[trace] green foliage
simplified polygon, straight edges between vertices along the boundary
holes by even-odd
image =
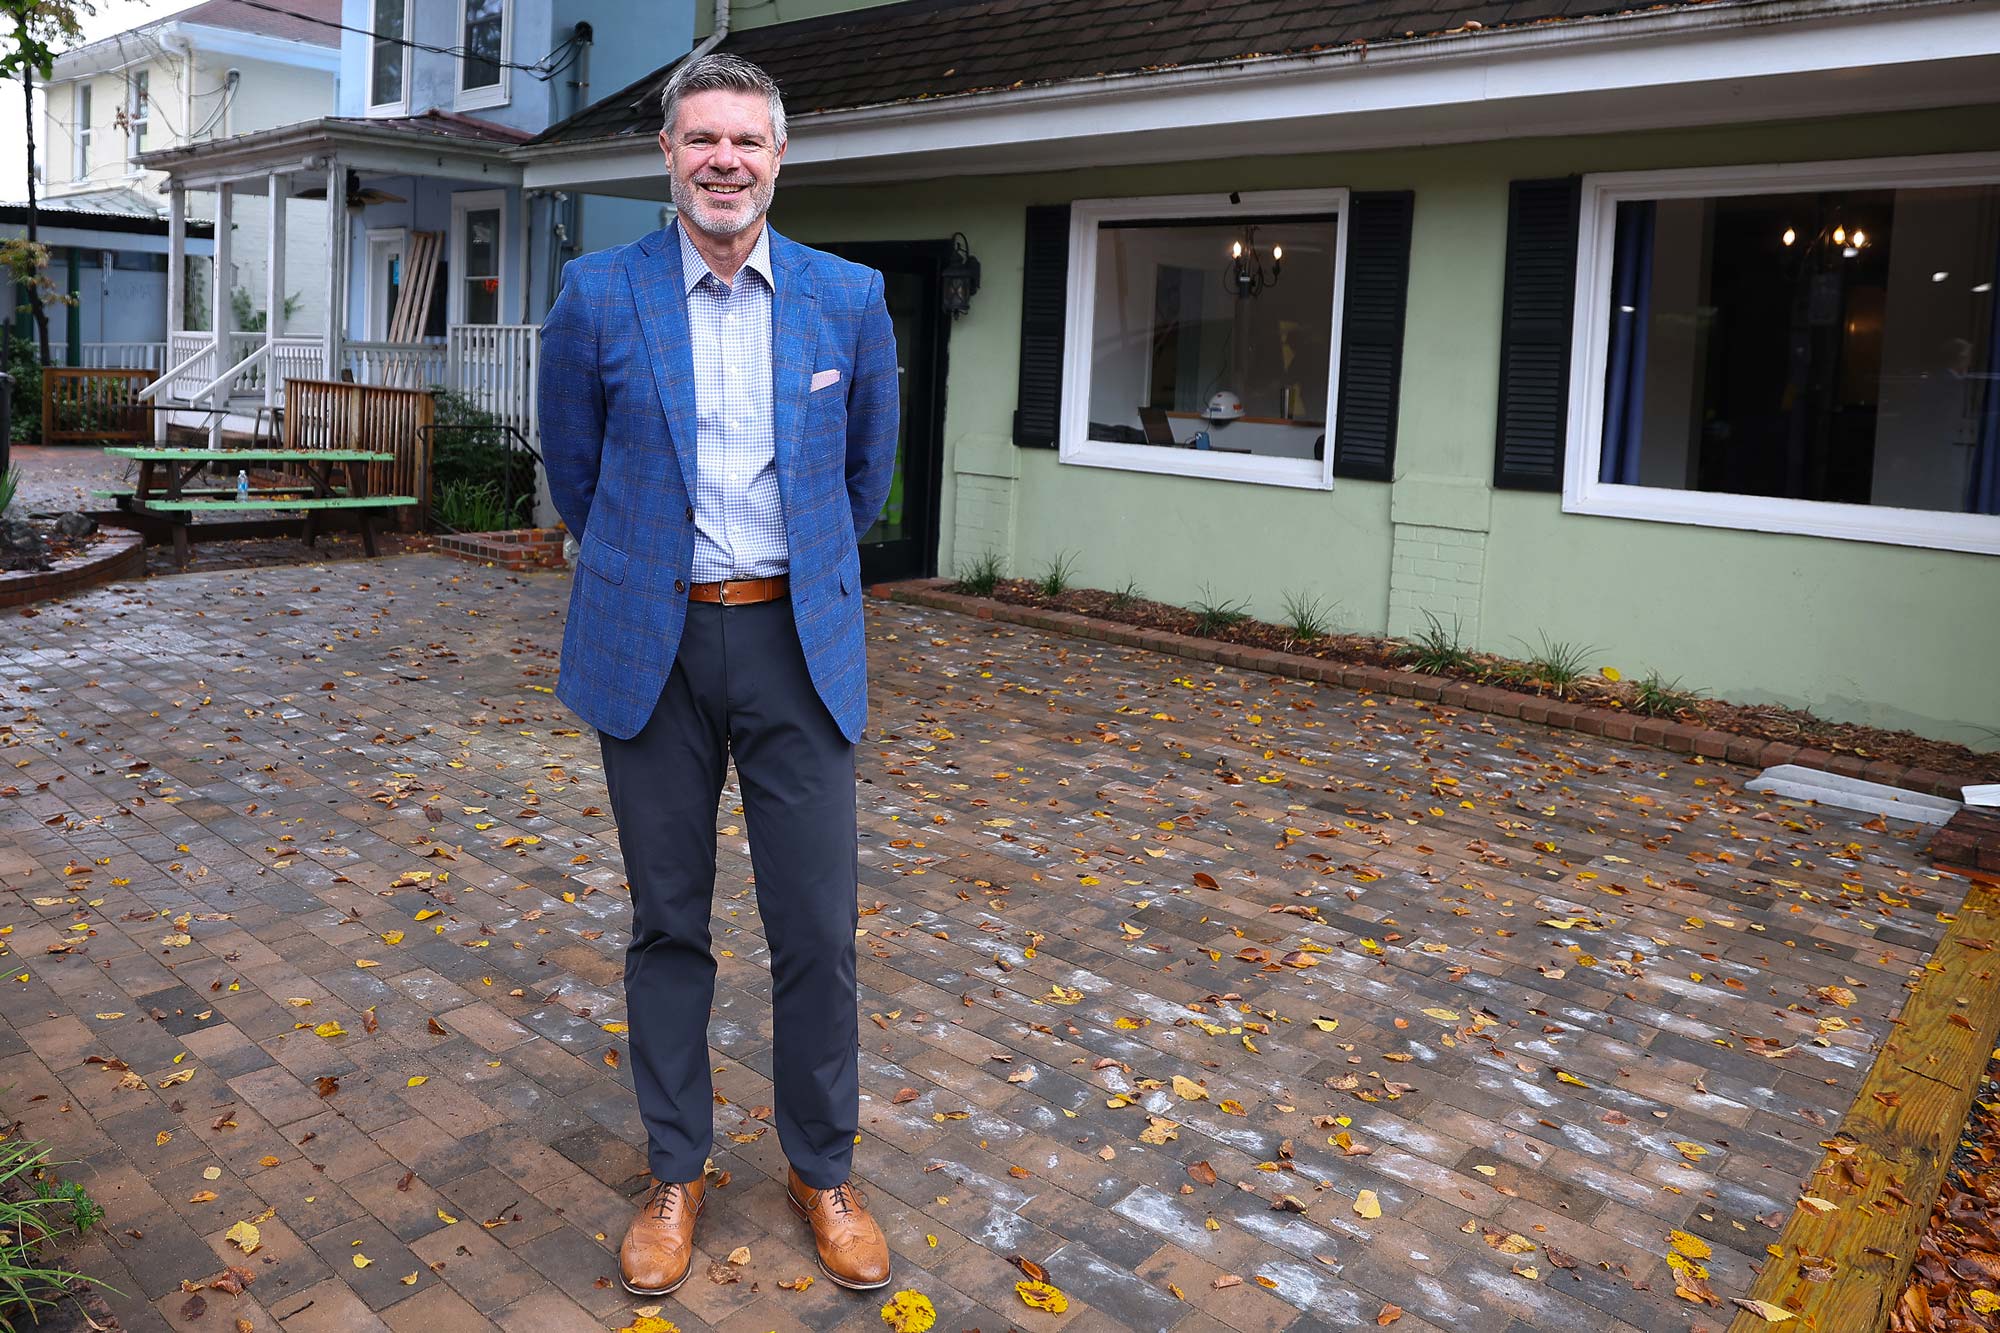
[[[1330,632],[1332,625],[1332,611],[1319,596],[1301,592],[1288,590],[1283,595],[1282,602],[1285,614],[1285,625],[1296,639],[1305,640],[1317,639]]]
[[[4,474],[0,474],[0,516],[3,516],[11,505],[17,492],[20,478],[19,467],[10,467]]]
[[[54,1186],[39,1181],[33,1193],[27,1191],[28,1182],[50,1169],[46,1154],[37,1144],[16,1140],[0,1144],[0,1311],[0,1327],[13,1328],[13,1313],[18,1310],[32,1317],[35,1308],[53,1303],[68,1282],[78,1279],[97,1281],[40,1261],[40,1251],[45,1241],[60,1236],[67,1229],[57,1214],[67,1208],[70,1226],[80,1232],[102,1220],[102,1210],[80,1187]]]
[[[1076,563],[1074,552],[1057,552],[1055,557],[1044,565],[1043,573],[1035,582],[1036,591],[1048,598],[1058,597],[1073,586]]]
[[[1246,604],[1241,601],[1217,601],[1211,589],[1204,583],[1201,596],[1187,608],[1195,613],[1194,633],[1199,636],[1211,637],[1240,625],[1250,618]]]
[[[7,331],[4,335],[5,371],[13,377],[12,411],[10,438],[16,443],[34,443],[39,441],[41,425],[41,369],[35,343]]]
[[[32,69],[45,80],[49,75],[56,54],[83,41],[81,19],[96,13],[94,0],[0,0],[0,78],[18,79],[24,69]]]
[[[439,523],[458,532],[484,532],[509,530],[521,526],[518,511],[505,505],[496,487],[491,482],[475,483],[463,479],[443,483],[437,492],[434,515]]]
[[[497,417],[483,410],[462,394],[437,390],[432,439],[433,494],[440,498],[436,511],[441,521],[460,530],[494,531],[522,527],[531,522],[536,483],[535,459],[523,449],[508,447],[513,442]],[[458,491],[461,515],[484,514],[471,498],[483,489],[491,491],[491,503],[506,516],[486,527],[469,528],[448,518],[443,498],[455,485],[470,488]]]
[[[952,590],[960,594],[981,597],[991,597],[1003,575],[1001,557],[995,552],[988,550],[978,557],[968,566],[962,569]]]
[[[247,289],[239,287],[232,290],[230,300],[235,326],[241,332],[263,332],[267,324],[267,313],[256,306],[253,296]],[[302,306],[302,294],[292,294],[283,298],[283,312],[288,323]]]
[[[1681,688],[1680,677],[1664,682],[1658,671],[1652,671],[1644,678],[1634,683],[1632,705],[1634,711],[1656,717],[1676,716],[1682,713],[1698,713],[1703,698],[1698,692]]]
[[[1539,632],[1540,648],[1526,659],[1532,678],[1553,690],[1558,697],[1567,697],[1578,682],[1591,673],[1589,664],[1599,651],[1595,646],[1562,640],[1553,640],[1544,632]]]
[[[1428,625],[1395,652],[1396,659],[1431,674],[1447,674],[1468,669],[1473,665],[1472,655],[1462,646],[1458,621],[1455,616],[1448,630],[1433,613],[1426,611],[1423,615]]]
[[[38,292],[44,308],[78,305],[79,298],[66,292],[47,273],[51,252],[47,245],[22,238],[0,239],[0,270],[12,278],[18,291],[32,285]],[[26,310],[30,308],[25,302],[19,309]]]
[[[1126,610],[1143,598],[1143,594],[1135,579],[1128,579],[1124,585],[1110,593],[1108,599],[1109,608],[1115,610]]]

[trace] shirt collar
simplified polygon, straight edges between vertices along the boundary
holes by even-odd
[[[684,295],[692,292],[704,276],[713,276],[713,272],[688,235],[686,229],[676,220],[672,227],[679,241]],[[744,265],[744,269],[756,272],[771,290],[776,290],[769,255],[770,226],[766,223],[760,227],[758,238]]]

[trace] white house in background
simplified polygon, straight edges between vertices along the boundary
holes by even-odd
[[[626,87],[689,50],[694,24],[694,0],[344,0],[337,113],[163,146],[138,159],[169,182],[170,216],[183,219],[197,192],[214,191],[225,221],[268,201],[311,201],[328,241],[301,266],[289,244],[266,282],[290,290],[310,276],[318,299],[342,315],[316,330],[301,321],[250,335],[223,327],[220,357],[215,333],[174,327],[160,402],[231,405],[234,410],[209,422],[211,431],[254,429],[258,406],[282,404],[284,380],[350,376],[362,383],[458,389],[534,441],[533,392],[536,322],[552,299],[562,263],[580,251],[622,243],[663,224],[659,202],[591,197],[560,190],[525,191],[509,150],[592,103],[591,85]],[[235,262],[246,232],[221,225],[216,244],[219,266]]]
[[[64,53],[56,59],[45,87],[38,151],[45,201],[53,207],[167,217],[162,174],[140,166],[139,155],[185,145],[222,142],[335,108],[340,55],[340,0],[284,0],[280,13],[231,0],[210,0]],[[204,274],[180,288],[194,298],[176,323],[163,304],[106,313],[92,309],[97,296],[87,278],[78,291],[85,327],[116,326],[117,339],[86,339],[86,343],[119,342],[133,346],[86,346],[86,363],[142,364],[162,369],[169,326],[213,327],[216,284]],[[267,306],[268,207],[264,201],[236,210],[223,300],[244,301],[253,320]],[[326,246],[323,209],[295,205],[284,229],[292,272],[309,275]],[[325,328],[326,296],[317,281],[288,285],[282,296],[295,299],[290,324],[296,328]],[[187,216],[210,221],[217,215],[215,194],[201,191],[186,200]]]

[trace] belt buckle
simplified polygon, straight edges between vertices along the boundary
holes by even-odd
[[[729,605],[728,589],[731,581],[725,578],[717,583],[717,598],[719,604],[725,606]]]

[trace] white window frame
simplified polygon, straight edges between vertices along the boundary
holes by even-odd
[[[1228,193],[1082,200],[1072,202],[1063,373],[1058,456],[1065,464],[1323,490],[1332,490],[1341,341],[1341,301],[1346,289],[1349,190],[1329,189],[1241,192],[1234,203]],[[1110,220],[1229,220],[1253,224],[1268,214],[1326,214],[1337,219],[1330,323],[1327,399],[1323,415],[1327,442],[1320,460],[1280,458],[1091,440],[1088,436],[1099,225]],[[1225,260],[1217,257],[1218,277]]]
[[[505,189],[453,193],[452,200],[451,251],[449,276],[448,327],[465,324],[464,282],[469,276],[465,262],[468,234],[466,222],[469,212],[496,210],[500,218],[496,276],[500,285],[496,310],[503,316],[510,306],[508,213]]]
[[[151,129],[150,69],[133,69],[126,73],[126,97],[128,174],[139,174],[139,168],[128,161],[141,152],[140,134]],[[147,82],[146,96],[142,99],[137,95],[141,78]]]
[[[501,0],[501,26],[498,79],[493,86],[467,90],[464,83],[467,61],[464,55],[457,57],[454,77],[455,95],[454,109],[471,110],[504,105],[509,101],[510,71],[508,64],[512,31],[513,0]],[[466,45],[467,0],[458,0],[457,37],[454,45],[462,48]]]
[[[401,87],[398,97],[391,101],[377,102],[374,85],[375,63],[373,58],[376,39],[372,36],[365,39],[366,51],[364,68],[365,114],[369,116],[398,116],[407,114],[414,71],[413,65],[414,47],[404,45]],[[411,41],[414,0],[403,0],[402,40],[405,44]],[[383,7],[384,0],[370,0],[367,12],[369,27],[373,32],[379,10]]]
[[[72,164],[74,181],[87,180],[91,169],[90,155],[95,139],[91,122],[94,98],[91,81],[86,79],[73,84],[72,102],[73,144]]]
[[[1888,189],[2000,183],[2000,152],[1588,174],[1582,180],[1563,499],[1563,512],[2000,555],[2000,516],[1613,484],[1600,481],[1604,395],[1618,204],[1628,201],[1857,188]]]
[[[387,340],[387,325],[395,312],[386,300],[386,283],[383,291],[378,292],[377,256],[384,247],[392,248],[403,259],[406,274],[409,249],[409,229],[405,227],[366,228],[364,241],[365,271],[363,283],[363,317],[361,326],[365,340]]]

